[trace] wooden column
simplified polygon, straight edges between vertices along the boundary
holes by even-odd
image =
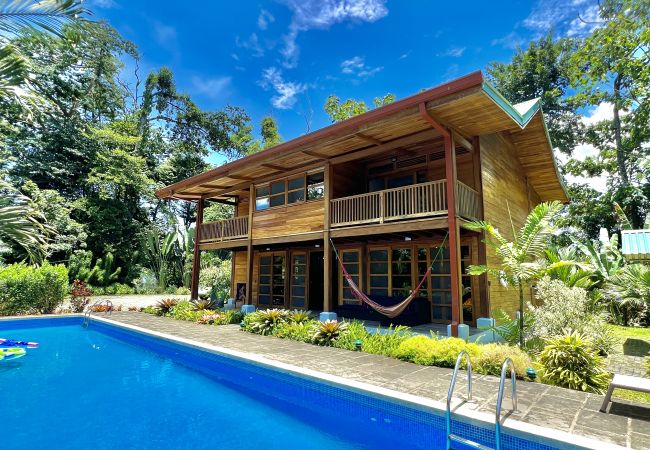
[[[330,242],[330,222],[331,190],[332,186],[331,181],[331,166],[329,163],[325,165],[324,174],[324,218],[323,231],[324,243],[323,247],[324,251],[324,265],[323,302],[323,308],[324,312],[330,312],[334,309],[332,293],[332,275],[331,271],[332,263],[332,250]]]
[[[460,246],[460,237],[458,219],[456,209],[456,183],[457,179],[456,166],[456,157],[454,141],[449,132],[444,138],[445,162],[446,186],[446,191],[448,215],[449,244],[451,285],[452,305],[452,316],[451,327],[453,336],[458,336],[458,326],[462,321],[462,284],[461,269]]]
[[[230,297],[235,299],[235,302],[237,299],[237,295],[235,281],[235,276],[236,266],[235,262],[236,258],[236,251],[232,250],[231,253],[231,262],[230,293]],[[234,207],[233,214],[233,218],[237,217],[238,213],[239,201],[239,197],[236,197]]]
[[[204,202],[203,198],[198,200],[195,228],[193,260],[191,286],[191,300],[198,300],[199,279],[200,269],[200,248],[199,244],[200,238],[200,229],[203,222],[203,216]]]
[[[246,289],[246,304],[251,305],[253,302],[252,295],[253,273],[254,256],[252,242],[253,214],[255,207],[255,192],[254,185],[251,183],[249,190],[249,203],[248,226],[247,249],[247,256]]]
[[[484,207],[482,185],[482,170],[481,159],[480,140],[478,136],[472,137],[472,147],[473,149],[472,158],[474,181],[474,185],[479,197],[479,219],[484,220]],[[480,305],[479,312],[482,317],[490,317],[490,310],[488,289],[489,290],[487,273],[479,277],[479,297]],[[478,241],[478,265],[485,265],[487,262],[487,257],[486,244],[483,242],[485,238],[485,233],[480,231]],[[474,316],[475,321],[478,316]]]

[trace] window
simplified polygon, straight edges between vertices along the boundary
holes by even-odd
[[[343,264],[351,278],[358,287],[362,289],[360,277],[361,269],[361,251],[357,249],[352,249],[350,250],[341,250],[340,253]],[[339,274],[341,282],[340,287],[339,297],[341,300],[342,304],[359,304],[360,302],[352,293],[352,291],[347,281],[343,276],[342,270],[339,267]]]
[[[306,305],[306,285],[307,263],[307,253],[294,253],[292,256],[291,281],[290,304],[291,308],[304,308]]]
[[[307,174],[307,200],[313,200],[320,199],[324,197],[324,172],[316,172],[318,173]]]
[[[290,204],[305,200],[305,190],[304,188],[305,184],[305,180],[304,176],[299,176],[301,177],[288,180],[288,184],[287,203]]]
[[[412,283],[412,248],[397,248],[392,250],[391,261],[391,296],[406,298],[410,294]]]
[[[472,277],[468,274],[466,272],[467,267],[472,264],[470,246],[468,245],[461,245],[461,266],[462,294],[463,322],[472,322],[474,318],[474,311],[472,287]]]
[[[433,264],[430,278],[432,307],[432,321],[451,321],[451,306],[452,302],[451,289],[451,282],[449,254],[449,249],[446,247],[434,247],[430,249],[430,257]]]
[[[386,249],[374,249],[369,251],[369,258],[370,262],[369,273],[369,287],[370,295],[384,296],[388,296],[389,280],[389,264],[388,257],[390,252]]]
[[[315,172],[317,173],[303,174],[291,178],[276,181],[264,186],[256,187],[256,211],[264,210],[270,207],[274,207],[293,204],[307,201],[321,199],[324,195],[324,172]]]
[[[259,267],[258,290],[258,305],[263,306],[284,307],[285,303],[285,256],[282,254],[262,254],[260,257]]]

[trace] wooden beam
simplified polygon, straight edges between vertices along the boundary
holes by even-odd
[[[375,145],[380,145],[384,144],[384,142],[371,136],[361,133],[356,133],[356,135],[355,136],[361,139],[371,143]]]
[[[300,150],[300,152],[308,156],[310,156],[318,158],[324,160],[326,160],[330,158],[328,155],[325,155],[314,151],[306,150]]]
[[[332,186],[331,165],[327,164],[324,171],[324,223],[323,242],[324,257],[323,310],[330,313],[333,309],[332,284],[332,275],[331,271],[332,261],[332,250],[330,240],[330,203]]]
[[[198,202],[196,220],[194,239],[193,266],[192,264],[191,293],[191,300],[197,300],[198,296],[200,264],[200,253],[201,249],[199,244],[200,238],[200,229],[203,222],[203,212],[204,202],[201,198]]]
[[[226,175],[227,178],[231,178],[237,180],[249,181],[253,181],[254,179],[250,177],[246,176],[231,174]]]
[[[471,152],[475,151],[474,150],[474,147],[470,141],[468,140],[457,131],[456,130],[452,130],[452,134],[453,138],[455,144],[459,144],[466,149]]]
[[[480,144],[480,138],[476,136],[472,138],[473,153],[472,151],[472,158],[474,181],[474,186],[478,193],[479,201],[479,219],[484,220],[484,207],[482,183],[482,166]],[[479,277],[479,299],[480,303],[479,308],[482,317],[490,317],[489,290],[487,273]],[[487,246],[484,241],[485,237],[485,233],[481,231],[478,241],[478,264],[483,265],[487,265]]]
[[[254,197],[255,193],[254,185],[252,183],[249,188],[249,201],[248,224],[247,253],[246,291],[246,304],[249,305],[253,304],[252,293],[253,273],[254,257],[252,240],[253,222],[253,216],[255,205]]]
[[[253,246],[259,246],[281,244],[306,241],[319,240],[323,240],[323,232],[317,231],[318,232],[294,233],[296,234],[275,237],[263,238],[253,240]]]
[[[380,234],[390,234],[399,232],[414,231],[424,231],[434,229],[445,229],[448,225],[447,216],[440,217],[412,220],[407,220],[399,222],[389,222],[382,224],[377,224],[357,226],[334,228],[330,229],[330,236],[333,238],[356,237]]]
[[[206,183],[198,186],[200,188],[220,189],[230,189],[232,186],[219,185],[219,184]]]
[[[226,241],[220,241],[205,243],[200,244],[201,250],[229,249],[241,249],[243,250],[247,248],[247,239],[245,238]]]

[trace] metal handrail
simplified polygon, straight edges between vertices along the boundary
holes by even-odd
[[[84,327],[88,327],[90,320],[91,312],[92,314],[94,308],[103,304],[106,303],[106,310],[104,311],[105,315],[112,315],[113,305],[111,300],[99,300],[94,303],[90,306],[88,308],[84,313],[84,317],[82,325]]]
[[[517,403],[516,380],[515,367],[513,362],[510,358],[506,358],[502,366],[497,400],[496,409],[495,434],[495,450],[501,450],[501,410],[502,406],[504,386],[508,367],[510,371],[512,383],[512,411],[517,411]]]
[[[472,401],[472,368],[470,356],[466,351],[461,351],[458,356],[456,362],[449,388],[448,393],[446,407],[446,414],[445,416],[447,433],[447,450],[451,449],[451,403],[458,373],[463,357],[466,357],[467,361],[468,390],[467,395],[467,401]]]

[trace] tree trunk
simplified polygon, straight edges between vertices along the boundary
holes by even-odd
[[[615,78],[613,87],[614,91],[613,122],[615,137],[616,156],[619,176],[623,185],[626,186],[630,183],[627,171],[625,155],[622,146],[622,137],[620,115],[620,105],[621,95],[620,91],[621,85],[621,76],[620,74]]]
[[[519,322],[519,340],[520,348],[524,348],[524,296],[523,287],[520,283],[519,288],[519,302],[520,310],[519,308],[520,313]]]

